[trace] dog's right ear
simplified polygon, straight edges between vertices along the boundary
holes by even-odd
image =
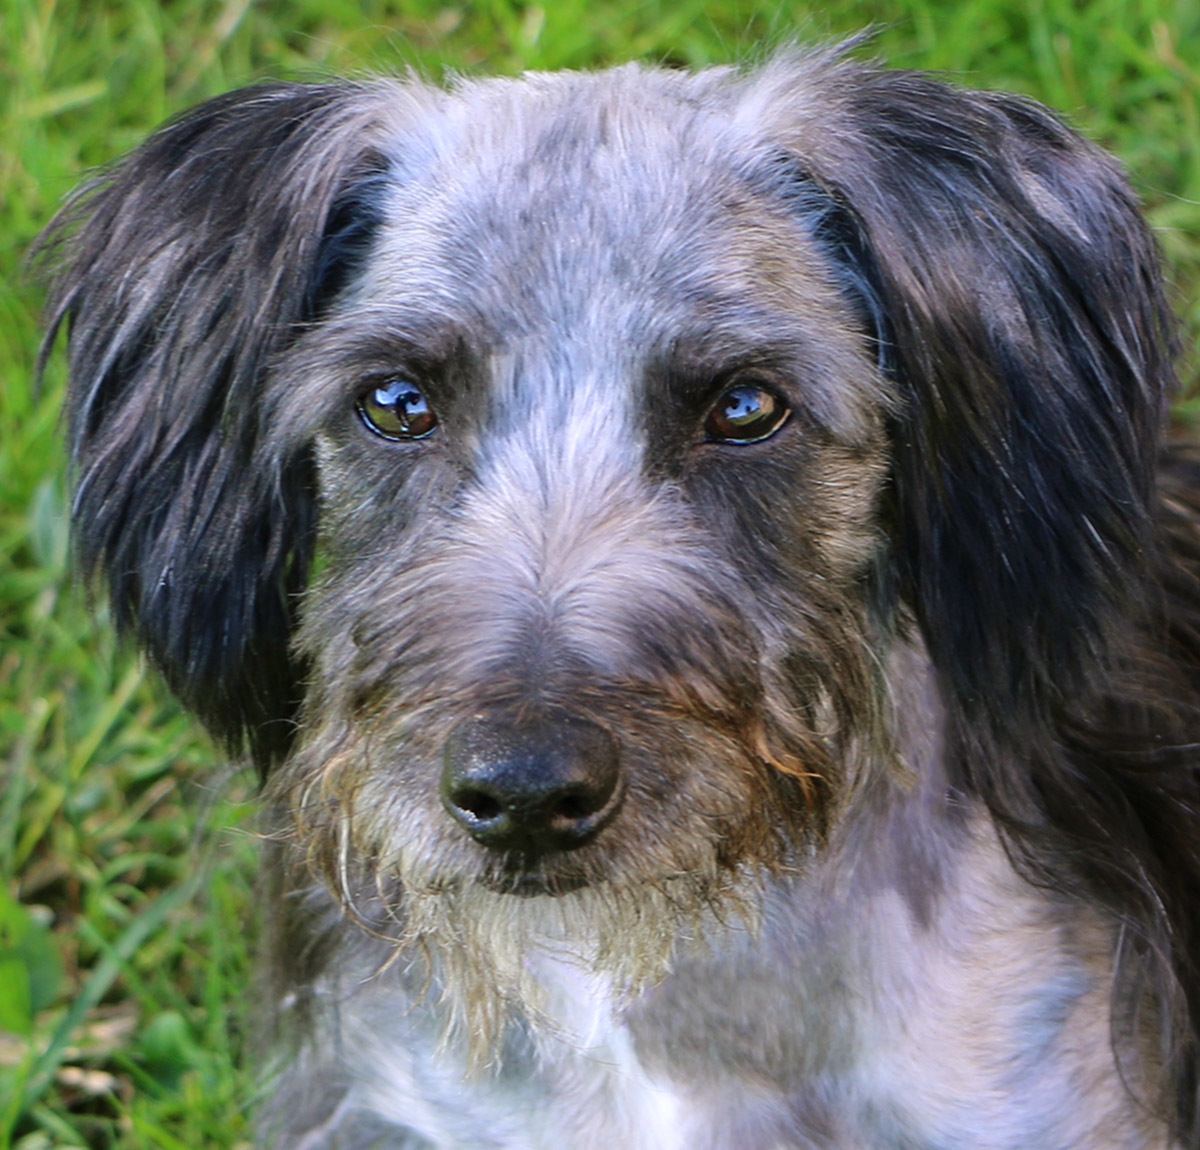
[[[262,453],[262,385],[269,363],[304,324],[314,321],[364,257],[380,210],[385,166],[377,149],[384,85],[271,83],[216,98],[157,131],[144,145],[75,194],[47,228],[39,253],[54,266],[44,357],[64,320],[68,326],[69,381],[67,411],[74,484],[73,535],[78,562],[90,578],[106,578],[116,624],[141,644],[176,694],[229,746],[247,746],[263,768],[288,748],[302,675],[288,646],[294,607],[312,559],[314,524],[312,462],[307,456],[271,461]]]
[[[1163,295],[1155,243],[1119,165],[1042,107],[1013,96],[960,89],[926,75],[860,65],[826,52],[807,58],[786,56],[765,76],[773,88],[777,122],[828,206],[806,211],[836,274],[862,308],[901,406],[890,421],[892,471],[882,514],[891,537],[894,580],[914,613],[947,693],[977,730],[980,722],[1021,754],[1056,712],[1098,689],[1143,593],[1146,557],[1155,547],[1154,476],[1161,425],[1176,384],[1171,362],[1173,323]]]

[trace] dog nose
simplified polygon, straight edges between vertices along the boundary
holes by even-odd
[[[611,733],[593,722],[562,712],[518,723],[489,718],[474,718],[453,729],[446,743],[442,780],[442,799],[447,810],[479,843],[495,849],[518,852],[528,856],[574,849],[589,841],[608,823],[621,803],[618,743]]]

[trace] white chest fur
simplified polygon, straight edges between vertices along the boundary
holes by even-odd
[[[836,887],[815,876],[771,890],[760,932],[732,931],[707,953],[681,961],[674,975],[624,1009],[577,955],[547,950],[529,958],[543,995],[535,1022],[496,1072],[469,1077],[453,1053],[436,1049],[436,1003],[415,1005],[384,978],[357,990],[335,1011],[343,1071],[354,1082],[346,1104],[410,1132],[415,1140],[398,1145],[519,1150],[694,1150],[970,1146],[986,1150],[1070,1147],[1141,1149],[1166,1145],[1130,1100],[1107,1053],[1106,933],[1094,922],[1071,921],[1013,873],[994,839],[985,834],[972,839],[929,906],[905,896],[897,876],[879,869],[886,853],[849,838],[827,873],[839,875]]]

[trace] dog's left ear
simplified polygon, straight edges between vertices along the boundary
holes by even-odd
[[[200,106],[169,125],[75,196],[50,225],[42,249],[56,264],[46,349],[64,320],[69,328],[68,418],[74,480],[73,533],[82,569],[106,580],[117,625],[137,638],[178,696],[227,744],[248,746],[263,766],[286,750],[302,674],[288,647],[295,598],[305,582],[313,547],[313,483],[309,458],[273,458],[264,448],[262,382],[271,362],[301,326],[314,320],[362,259],[380,210],[379,89],[349,84],[309,85],[275,83],[235,92]]]
[[[889,499],[894,563],[935,661],[960,705],[1001,733],[1037,727],[1045,704],[1086,686],[1088,670],[1102,660],[1115,619],[1128,618],[1149,547],[1155,459],[1166,402],[1174,386],[1170,311],[1163,299],[1156,248],[1118,164],[1039,106],[1009,95],[962,91],[928,77],[828,60],[817,63],[819,102],[772,77],[792,137],[787,146],[838,205],[842,228],[830,247],[832,259],[852,265],[849,282],[864,288],[881,330],[882,357],[899,388],[901,409],[892,426],[894,467]]]

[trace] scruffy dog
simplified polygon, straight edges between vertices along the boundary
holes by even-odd
[[[858,63],[826,50],[694,74],[637,67],[430,86],[414,80],[256,86],[209,102],[167,126],[79,194],[50,228],[56,270],[49,330],[69,324],[75,537],[83,569],[106,579],[115,612],[188,707],[261,766],[273,832],[268,849],[271,1090],[259,1132],[264,1147],[755,1148],[1078,1148],[1197,1146],[1200,651],[1193,462],[1180,450],[1160,456],[1173,339],[1154,246],[1117,164],[1033,103]]]

